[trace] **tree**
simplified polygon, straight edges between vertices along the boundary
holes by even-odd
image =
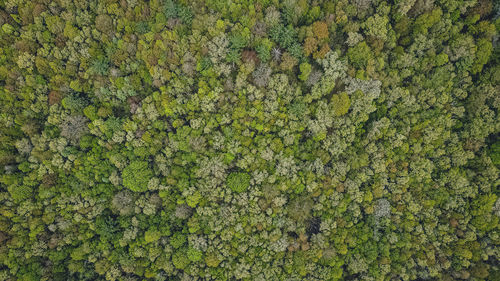
[[[306,63],[302,63],[299,68],[300,68],[301,74],[297,77],[303,81],[309,80],[308,79],[309,75],[311,72],[311,65],[305,62]]]
[[[387,26],[389,22],[389,18],[386,16],[381,16],[377,14],[375,14],[375,15],[368,18],[364,24],[363,22],[363,27],[366,31],[366,35],[375,37],[381,39],[382,41],[386,41],[387,39]]]
[[[133,213],[135,205],[134,202],[132,195],[130,192],[125,190],[117,193],[113,196],[111,203],[112,210],[118,213],[123,216],[129,215]]]
[[[250,184],[250,179],[251,179],[250,175],[247,174],[242,172],[234,172],[228,175],[226,182],[227,186],[233,191],[237,193],[239,193],[243,192],[247,190]]]
[[[313,23],[312,28],[314,35],[317,39],[321,41],[327,39],[328,39],[329,36],[328,27],[326,23],[321,21],[317,21]]]
[[[490,41],[485,39],[481,39],[477,42],[477,46],[476,59],[472,68],[472,73],[477,73],[481,71],[483,67],[483,66],[488,60],[492,52],[493,47]]]
[[[271,73],[272,70],[266,65],[262,64],[252,73],[252,74],[254,81],[255,84],[259,87],[263,87],[267,86]]]
[[[135,192],[143,192],[147,190],[149,181],[153,175],[152,171],[148,168],[148,163],[144,161],[133,161],[122,171],[123,185],[126,187]]]
[[[348,112],[350,105],[350,99],[346,92],[341,92],[343,93],[332,95],[331,102],[335,116],[340,116],[344,115]]]
[[[97,16],[95,20],[95,25],[97,30],[106,34],[109,34],[112,30],[113,28],[112,19],[109,15],[101,14]]]
[[[348,55],[349,60],[354,66],[359,68],[363,68],[367,66],[369,60],[372,59],[373,55],[369,46],[364,41],[359,43],[355,46],[353,48],[349,48],[347,55]]]
[[[73,116],[67,116],[64,121],[60,124],[61,135],[69,140],[73,144],[77,144],[81,137],[85,135],[89,131],[88,126],[88,120],[86,117],[79,115]]]
[[[494,165],[500,166],[500,141],[496,141],[496,142],[492,144],[489,150],[489,154],[492,161]]]

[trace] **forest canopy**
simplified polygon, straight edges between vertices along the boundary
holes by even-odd
[[[122,280],[500,280],[500,43],[500,2],[492,0],[191,0],[0,0],[0,280]]]

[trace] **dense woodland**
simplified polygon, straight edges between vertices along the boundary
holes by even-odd
[[[500,100],[500,3],[490,0],[282,0],[0,0],[0,280],[138,280],[500,280],[500,121],[499,116]]]

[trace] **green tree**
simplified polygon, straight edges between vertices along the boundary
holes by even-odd
[[[250,184],[250,181],[251,177],[247,173],[239,172],[234,172],[228,175],[226,182],[227,186],[233,191],[237,193],[239,193],[243,192],[247,190]]]
[[[353,64],[354,66],[359,68],[363,68],[367,66],[369,60],[373,58],[373,54],[369,46],[364,41],[359,43],[355,46],[349,49],[347,53],[349,60],[349,62]]]
[[[148,183],[150,179],[151,179],[153,175],[152,170],[148,167],[148,163],[144,161],[132,161],[122,172],[123,181],[123,185],[131,190],[135,192],[143,192],[148,190]]]
[[[297,77],[303,81],[306,81],[308,78],[311,72],[312,68],[310,64],[306,62],[305,62],[301,64],[300,63],[299,69],[300,67],[301,74]]]

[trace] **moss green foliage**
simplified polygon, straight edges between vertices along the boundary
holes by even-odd
[[[500,38],[500,1],[490,0],[195,0],[14,1],[0,1],[0,280],[108,280],[112,281],[153,280],[470,280],[479,281],[500,280]]]

